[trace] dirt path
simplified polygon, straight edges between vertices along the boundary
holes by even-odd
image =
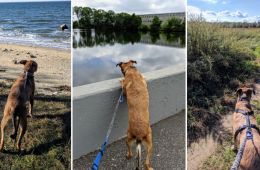
[[[190,147],[187,148],[187,152],[188,170],[198,170],[202,163],[211,155],[216,151],[218,145],[223,141],[226,134],[232,133],[232,112],[229,113],[229,114],[222,117],[221,124],[223,125],[220,129],[216,129],[217,133],[213,133],[209,134],[204,138],[199,139],[197,142],[192,143]]]
[[[192,143],[190,147],[188,147],[187,155],[189,156],[187,157],[188,163],[188,170],[197,170],[201,167],[205,160],[215,152],[218,146],[218,145],[222,143],[220,142],[222,137],[225,136],[225,133],[232,133],[232,113],[231,111],[228,115],[222,116],[221,125],[222,123],[222,128],[218,129],[215,129],[218,131],[217,135],[213,134],[209,134],[206,138],[199,139],[199,141],[197,142]],[[260,94],[260,78],[255,81],[254,86],[257,95],[253,95],[252,100],[252,105],[255,112],[259,114],[260,112],[259,108]],[[253,104],[258,104],[258,106],[257,106]],[[260,76],[256,76],[259,77],[260,77]]]

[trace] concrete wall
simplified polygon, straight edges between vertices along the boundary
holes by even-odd
[[[97,149],[103,144],[107,129],[111,120],[116,101],[121,92],[119,78],[110,80],[99,82],[73,88],[73,159],[77,159],[79,157]],[[185,108],[185,66],[183,64],[176,66],[156,71],[145,73],[144,76],[148,83],[150,99],[150,120],[152,124],[179,112]],[[120,105],[110,139],[110,143],[126,135],[127,123],[128,116],[127,115],[127,106],[126,101]]]

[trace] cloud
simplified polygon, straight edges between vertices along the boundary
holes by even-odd
[[[113,10],[116,12],[125,12],[141,14],[150,13],[158,13],[177,12],[185,12],[186,10],[186,5],[184,0],[149,0],[151,1],[143,0],[97,0],[93,1],[79,0],[73,0],[72,3],[73,6],[88,6],[88,7],[101,9],[108,10]]]
[[[235,12],[226,10],[222,11],[215,11],[203,10],[197,7],[193,6],[188,6],[188,16],[199,15],[200,15],[208,21],[211,22],[219,21],[224,22],[224,21],[241,22],[256,22],[260,21],[260,17],[258,16],[248,16],[248,14],[244,12],[238,10],[236,11]]]
[[[235,17],[244,18],[248,17],[248,14],[247,13],[243,13],[239,11],[237,11],[231,14],[231,16]]]

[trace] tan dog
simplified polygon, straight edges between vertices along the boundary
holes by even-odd
[[[149,96],[146,82],[142,75],[136,68],[133,64],[137,62],[132,60],[131,60],[125,63],[121,62],[116,65],[119,65],[124,76],[124,78],[121,82],[122,87],[127,99],[128,109],[128,122],[127,141],[126,141],[128,149],[127,156],[129,160],[132,156],[131,146],[134,140],[136,140],[137,146],[137,161],[138,167],[135,169],[140,169],[141,155],[141,142],[145,142],[147,150],[147,155],[145,165],[146,170],[150,170],[154,169],[151,166],[150,161],[152,153],[152,132],[150,127],[149,116]]]
[[[252,94],[255,94],[255,92],[252,88],[244,86],[244,87],[239,88],[237,91],[237,95],[238,97],[237,102],[235,108],[236,109],[233,115],[233,132],[235,136],[235,149],[239,148],[246,136],[246,129],[245,129],[238,131],[239,127],[241,127],[246,124],[246,116],[243,114],[249,114],[250,116],[250,123],[256,125],[257,125],[257,123],[254,114],[253,114],[250,102]],[[239,169],[242,170],[255,170],[260,169],[260,136],[257,128],[250,128],[252,129],[253,139],[253,143],[252,140],[247,140],[245,147],[245,148],[240,164]]]
[[[17,79],[12,86],[10,92],[8,96],[7,102],[5,106],[3,117],[1,123],[1,136],[0,151],[3,151],[4,143],[4,131],[5,127],[10,119],[12,118],[12,120],[14,128],[13,133],[9,136],[13,139],[16,139],[19,123],[21,129],[19,137],[16,146],[19,151],[21,151],[21,141],[26,131],[27,127],[27,110],[26,105],[29,100],[29,102],[30,106],[28,115],[32,117],[32,112],[34,100],[35,83],[34,80],[34,72],[36,72],[38,67],[36,62],[31,60],[27,61],[28,60],[22,60],[16,64],[23,64],[24,66],[24,73],[17,78]]]

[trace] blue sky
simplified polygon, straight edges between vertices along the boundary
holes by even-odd
[[[251,22],[260,21],[260,9],[259,11],[260,4],[260,0],[207,0],[188,0],[188,13],[198,14],[201,13],[206,20],[211,21],[239,21],[243,22],[244,21]]]

